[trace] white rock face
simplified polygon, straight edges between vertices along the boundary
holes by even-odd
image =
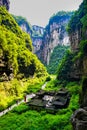
[[[49,65],[50,58],[51,54],[56,46],[61,45],[67,45],[65,46],[70,45],[70,42],[68,34],[66,31],[65,26],[66,23],[67,25],[67,20],[64,21],[56,23],[54,22],[50,25],[50,29],[49,32],[51,33],[46,32],[48,33],[45,35],[43,43],[44,43],[43,46],[43,51],[42,49],[43,53],[43,59],[46,64]]]

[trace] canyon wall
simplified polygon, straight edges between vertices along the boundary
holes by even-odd
[[[42,44],[43,37],[44,31],[45,29],[42,27],[35,25],[32,26],[26,19],[26,18],[21,17],[23,16],[15,16],[13,15],[14,18],[23,31],[28,33],[30,36],[32,40],[33,49],[33,53],[37,54],[40,49],[40,48]]]
[[[50,57],[53,51],[56,46],[61,45],[61,46],[64,45],[70,45],[70,42],[68,34],[66,30],[66,27],[73,13],[67,12],[61,12],[63,11],[59,12],[50,18],[49,22],[45,29],[45,32],[43,38],[43,44],[42,44],[39,56],[41,56],[38,58],[42,59],[43,63],[47,64],[48,65],[49,65]]]
[[[73,126],[73,130],[87,130],[87,0],[83,0],[83,1],[78,10],[72,18],[69,24],[69,29],[70,43],[73,56],[74,54],[73,59],[74,59],[71,66],[72,66],[73,70],[72,68],[70,72],[68,73],[72,74],[70,73],[74,74],[71,76],[75,77],[76,75],[76,70],[77,72],[77,79],[80,80],[82,79],[82,83],[81,88],[82,86],[80,93],[79,104],[80,102],[80,108],[74,112],[74,113],[71,118],[72,126]],[[74,80],[76,80],[75,78]]]
[[[21,17],[19,21],[17,17],[17,16],[13,18],[15,18],[17,23],[18,23],[22,30],[30,34],[32,40],[33,48],[33,53],[35,53],[44,64],[49,65],[50,57],[53,51],[56,46],[61,45],[61,46],[64,45],[70,45],[70,42],[68,34],[66,30],[67,25],[70,19],[73,14],[73,12],[67,12],[61,11],[51,17],[48,24],[45,28],[35,25],[31,26],[30,23],[25,20],[24,21]]]

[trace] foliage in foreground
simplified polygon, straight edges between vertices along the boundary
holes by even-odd
[[[74,82],[69,82],[71,83],[68,83],[65,87],[70,91],[72,96],[71,95],[71,100],[69,105],[68,108],[64,109],[62,109],[55,114],[54,115],[49,113],[45,113],[47,112],[45,111],[38,112],[33,110],[29,110],[29,106],[24,105],[26,104],[21,104],[21,105],[15,108],[10,112],[2,117],[0,117],[0,130],[10,130],[8,129],[16,130],[14,129],[19,130],[72,130],[72,127],[70,122],[70,118],[74,110],[76,110],[79,106],[78,102],[79,96],[78,94],[79,92],[80,87],[78,83]],[[59,86],[58,84],[57,88]]]
[[[0,82],[0,111],[4,110],[5,109],[15,103],[16,103],[17,100],[22,100],[25,94],[34,93],[40,90],[42,85],[44,84],[45,78],[46,77],[42,77],[40,78],[33,78],[25,79],[27,78],[20,80],[15,79],[13,80],[8,82],[4,81],[6,82]]]
[[[16,100],[19,99],[23,98],[23,96],[24,92],[28,93],[31,92],[35,92],[40,89],[42,82],[43,81],[44,81],[47,75],[48,75],[45,67],[44,66],[32,52],[32,43],[30,37],[27,33],[23,32],[15,21],[14,19],[7,11],[4,7],[0,7],[0,111],[15,103]],[[3,75],[3,73],[6,77],[6,80]],[[12,74],[12,78],[10,78],[11,76]],[[26,79],[23,78],[28,78]],[[36,88],[35,86],[36,84]],[[36,80],[38,81],[35,81]]]

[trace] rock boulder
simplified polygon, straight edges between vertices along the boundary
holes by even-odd
[[[87,108],[81,108],[77,110],[76,110],[73,115],[72,114],[71,121],[73,126],[73,130],[87,130]]]

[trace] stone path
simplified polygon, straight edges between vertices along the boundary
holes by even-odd
[[[17,103],[11,106],[7,109],[3,110],[5,111],[0,112],[0,116],[2,116],[6,114],[6,113],[10,111],[15,107],[24,102],[24,100],[22,100]],[[32,93],[28,95],[26,95],[26,102],[28,102],[28,99],[31,99],[36,96],[34,95],[36,94]],[[46,86],[47,82],[46,83],[42,85],[41,89],[43,90]]]
[[[0,116],[1,116],[12,110],[13,108],[24,102],[24,100],[22,100],[17,103],[11,106],[7,109],[1,112],[0,111]],[[26,102],[29,100],[27,99],[31,99],[36,95],[32,93],[32,94],[27,95],[26,98]]]
[[[44,90],[46,86],[47,82],[44,82],[46,83],[42,85],[41,89]]]

